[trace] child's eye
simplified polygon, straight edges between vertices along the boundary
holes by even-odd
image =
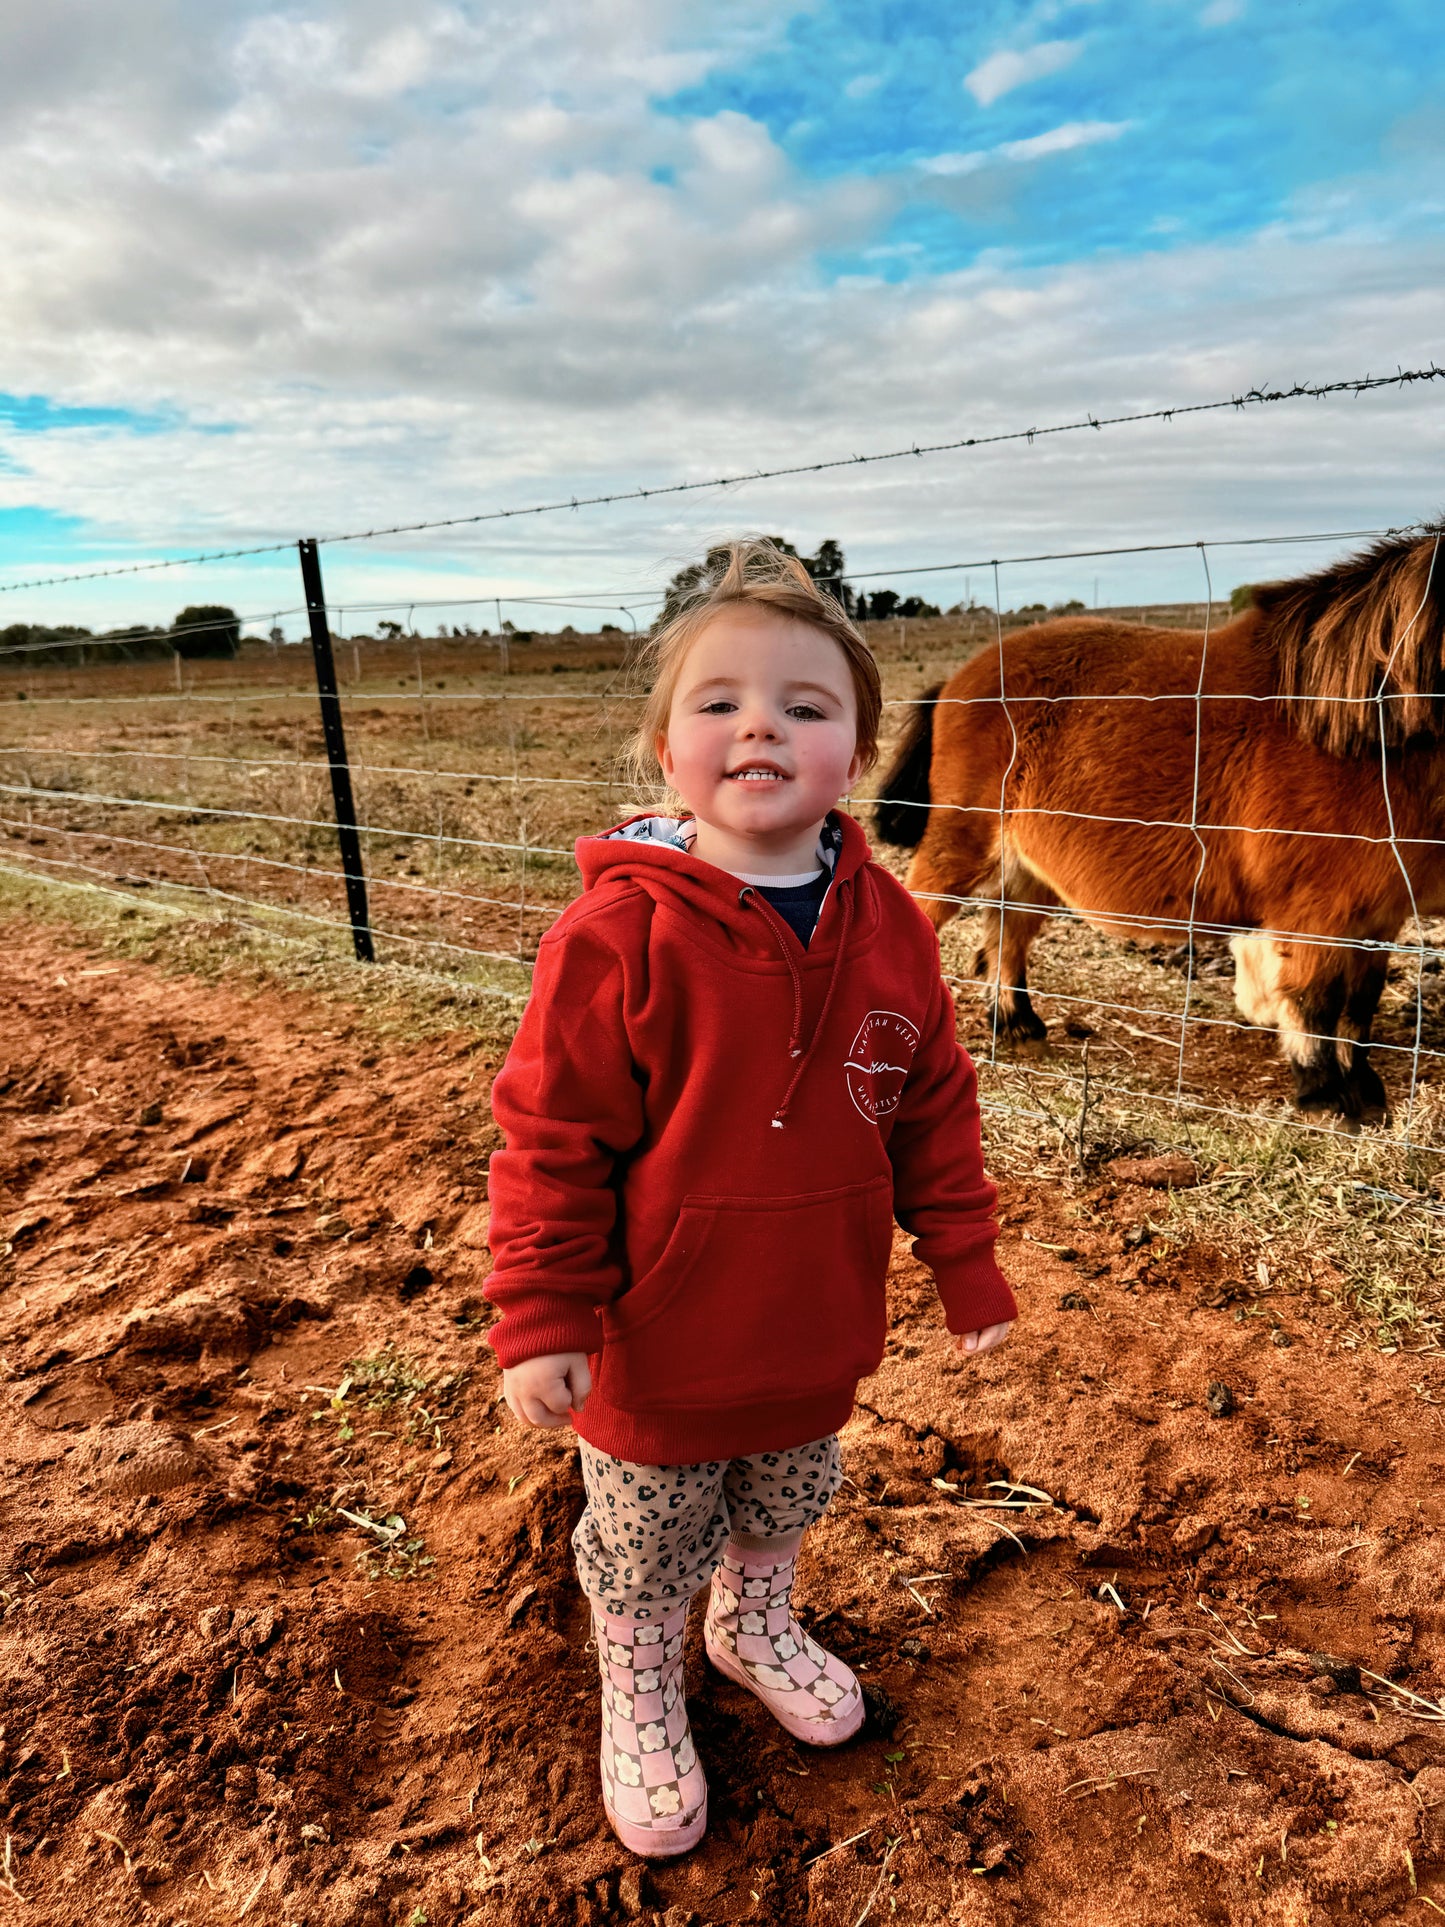
[[[728,713],[736,708],[736,704],[727,699],[715,699],[701,706],[699,713],[704,714],[717,714]]]
[[[811,704],[803,703],[791,706],[787,713],[796,719],[805,720],[823,720],[823,712],[816,706]]]

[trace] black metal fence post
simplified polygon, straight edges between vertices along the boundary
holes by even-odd
[[[315,539],[302,539],[298,544],[327,756],[329,764],[335,817],[356,959],[369,962],[375,960],[364,873],[323,584]]]

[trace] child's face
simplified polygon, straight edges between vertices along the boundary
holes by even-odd
[[[656,744],[664,775],[699,820],[741,838],[774,844],[819,823],[860,774],[855,690],[845,656],[835,640],[805,623],[752,606],[720,611],[693,642],[675,685],[666,733]]]

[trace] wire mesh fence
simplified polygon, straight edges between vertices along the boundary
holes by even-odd
[[[1308,746],[1278,689],[1235,685],[1242,629],[1219,590],[1221,553],[1244,550],[1251,574],[1297,575],[1313,540],[1339,545],[1345,532],[1110,549],[1180,556],[1176,601],[1061,618],[1057,608],[1085,603],[1096,552],[922,565],[970,585],[949,616],[867,624],[884,678],[889,755],[922,706],[933,716],[925,837],[874,846],[939,924],[943,960],[990,1105],[1080,1144],[1110,1110],[1207,1126],[1288,1116],[1306,1131],[1367,1120],[1415,1150],[1445,1151],[1445,906],[1432,741],[1398,738],[1387,713],[1410,696],[1395,671],[1432,663],[1438,697],[1441,588],[1430,531],[1359,531],[1426,558],[1419,614],[1397,620],[1366,693],[1299,697],[1374,716],[1374,738],[1344,757]],[[578,890],[573,839],[629,816],[649,800],[620,775],[620,752],[639,710],[634,641],[663,597],[586,593],[512,601],[478,594],[428,606],[333,600],[327,616],[377,952],[519,1007],[540,936]],[[252,617],[233,659],[151,654],[129,661],[21,648],[0,653],[0,846],[8,866],[342,949],[354,930],[312,661],[304,648],[276,640],[277,611]],[[1268,789],[1219,785],[1218,770],[1285,732],[1343,779],[1332,803],[1287,768]],[[582,633],[534,633],[512,623],[538,605],[619,617]],[[916,790],[888,792],[848,800],[866,824],[920,807]],[[1054,571],[1052,601],[1019,608],[1010,581],[1039,584],[1041,563]],[[1251,867],[1293,879],[1273,896],[1235,886]],[[1091,672],[1081,633],[1111,637],[1108,674]],[[1153,681],[1122,673],[1131,636]],[[981,861],[948,867],[948,850],[962,841]],[[1105,726],[1107,756],[1078,734]],[[964,780],[949,787],[955,739]]]

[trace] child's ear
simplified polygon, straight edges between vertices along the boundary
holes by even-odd
[[[865,757],[861,749],[856,749],[849,765],[844,789],[850,792],[863,772],[865,765]]]
[[[670,784],[672,780],[672,758],[665,732],[659,730],[654,739],[654,750],[665,781]]]

